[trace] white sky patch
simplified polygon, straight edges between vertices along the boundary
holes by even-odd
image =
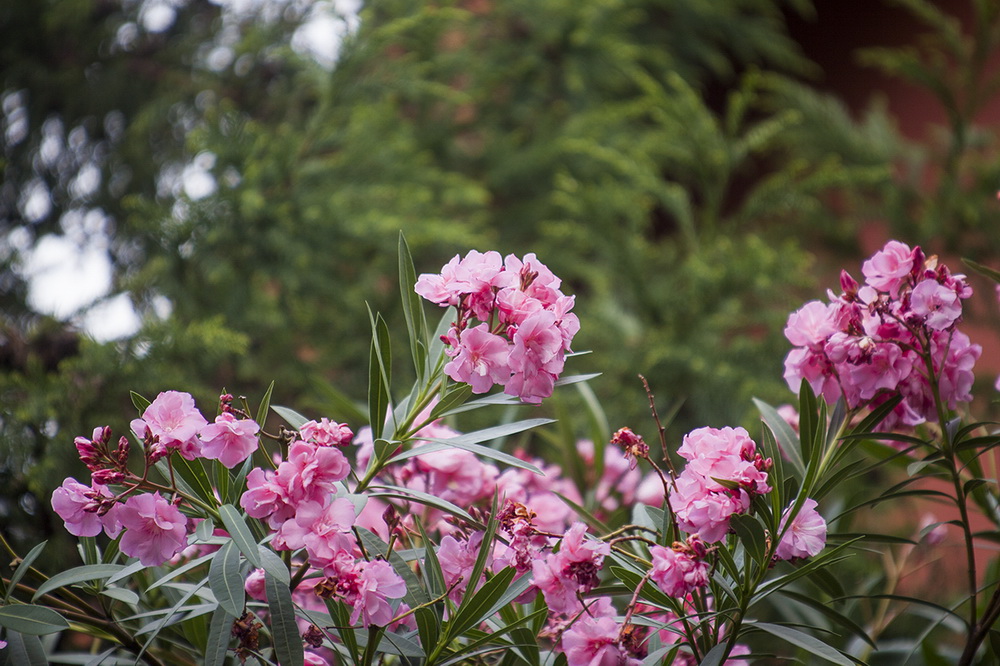
[[[296,51],[309,55],[326,68],[332,67],[338,59],[343,39],[358,28],[359,20],[358,13],[361,7],[361,0],[334,0],[330,2],[317,3],[313,9],[309,20],[294,33],[291,44]]]
[[[87,333],[99,342],[106,342],[131,336],[139,330],[142,322],[140,318],[135,311],[127,294],[123,293],[101,301],[85,312],[82,318],[82,324]]]
[[[29,281],[28,302],[36,310],[65,320],[108,293],[111,285],[111,266],[102,249],[93,246],[82,248],[64,236],[45,235],[39,241],[24,261],[24,274]]]

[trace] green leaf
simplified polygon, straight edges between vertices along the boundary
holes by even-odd
[[[289,570],[285,563],[280,556],[265,545],[260,545],[258,548],[261,568],[281,583],[287,586],[291,584],[291,578]]]
[[[190,561],[176,567],[167,568],[165,574],[146,588],[146,593],[171,581],[215,557],[217,553],[209,553]]]
[[[987,278],[999,283],[1000,283],[1000,271],[998,271],[967,258],[963,258],[962,261],[968,267]]]
[[[278,663],[282,666],[302,666],[304,659],[304,648],[295,620],[295,612],[289,588],[269,574],[265,572],[265,588],[267,596],[272,638]]]
[[[453,639],[464,634],[467,630],[480,624],[496,612],[495,604],[511,586],[512,581],[517,572],[513,567],[508,567],[491,578],[478,590],[472,592],[478,576],[471,576],[466,595],[454,617],[448,621],[447,634]],[[492,550],[492,541],[487,545]]]
[[[272,405],[270,409],[275,412],[291,425],[293,429],[297,430],[304,424],[311,420],[295,411],[286,407],[276,405]]]
[[[759,564],[763,564],[767,554],[767,540],[763,527],[757,519],[751,516],[743,514],[736,514],[731,517],[730,525],[737,535],[750,557]]]
[[[179,455],[173,455],[170,460],[176,474],[180,475],[196,493],[197,497],[210,506],[216,504],[217,500],[212,482],[205,470],[202,460],[189,461]]]
[[[421,645],[427,646],[428,652],[437,645],[440,637],[441,622],[441,618],[439,613],[433,609],[424,607],[416,610],[414,616],[420,639]]]
[[[56,611],[48,607],[26,604],[0,606],[0,626],[12,631],[36,636],[50,634],[69,629],[69,623]]]
[[[221,608],[236,620],[244,613],[245,599],[244,579],[241,572],[239,551],[234,541],[229,541],[216,552],[211,564],[209,574],[209,584]]]
[[[381,315],[372,316],[369,310],[372,328],[372,340],[370,349],[368,394],[369,402],[369,420],[373,433],[373,439],[382,438],[385,427],[386,414],[391,403],[390,389],[391,365],[391,352],[388,327]]]
[[[256,415],[256,423],[262,428],[263,428],[268,415],[275,382],[272,380],[263,396]]]
[[[801,446],[799,437],[787,422],[778,413],[776,409],[754,397],[754,402],[760,412],[765,424],[771,431],[778,445],[801,476],[805,476],[805,465],[801,453]]]
[[[83,565],[55,575],[40,585],[33,597],[33,601],[49,592],[65,586],[79,583],[106,579],[125,568],[122,564],[98,564],[96,565]]]
[[[101,591],[100,595],[134,606],[138,604],[140,599],[137,593],[128,589],[116,587],[108,587]]]
[[[432,408],[429,418],[435,420],[451,414],[451,410],[464,404],[472,394],[472,389],[470,385],[466,384],[455,384],[450,386],[438,403]]]
[[[325,602],[330,614],[334,621],[334,625],[343,644],[347,649],[351,656],[350,663],[358,663],[359,648],[356,632],[350,624],[350,614],[343,602],[332,598],[326,598]]]
[[[261,564],[257,544],[238,509],[231,505],[225,504],[219,507],[219,515],[226,529],[244,557],[256,568],[260,568]]]
[[[787,626],[758,622],[751,625],[771,634],[807,651],[812,655],[841,666],[854,666],[854,662],[839,651],[812,636]]]
[[[8,644],[6,648],[0,651],[0,664],[7,666],[48,666],[49,662],[41,642],[37,636],[29,634],[25,636],[19,632],[7,630],[6,639]]]
[[[7,604],[13,591],[47,544],[47,541],[43,541],[32,548],[20,562],[7,583],[7,591],[3,599],[3,605]]]
[[[421,298],[414,290],[415,284],[417,279],[411,254],[404,236],[401,230],[399,237],[398,254],[400,288],[403,310],[412,356],[417,377],[421,378],[425,369],[427,349],[427,325]]]
[[[411,501],[426,505],[456,516],[469,523],[479,529],[483,528],[482,524],[463,509],[447,501],[430,494],[402,487],[386,485],[371,485],[368,493],[372,497],[384,497]]]
[[[699,663],[699,666],[720,666],[723,662],[728,643],[724,641],[714,646],[711,650],[708,651]]]
[[[419,529],[424,546],[424,562],[422,567],[421,567],[427,588],[431,596],[437,597],[443,594],[447,590],[442,568],[436,554],[433,542],[429,538],[424,529],[423,521],[417,520],[416,522]],[[432,645],[436,644],[436,640],[432,642],[425,642],[424,645]]]
[[[674,604],[671,599],[659,589],[659,587],[647,579],[640,593],[640,597],[654,604],[663,608],[673,608]],[[625,585],[626,588],[634,591],[638,586],[643,577],[633,571],[617,566],[612,566],[608,568],[612,574]]]
[[[214,612],[211,619],[205,651],[205,666],[224,666],[228,647],[232,637],[233,620],[229,613],[219,606]]]
[[[785,589],[778,592],[784,596],[794,601],[802,604],[818,612],[834,623],[846,629],[852,634],[862,640],[873,648],[877,649],[877,645],[868,635],[864,628],[848,617],[833,609],[829,602],[822,601],[816,598],[790,590]]]
[[[172,607],[163,612],[163,616],[161,620],[154,624],[147,624],[139,630],[135,632],[135,636],[150,634],[136,658],[139,659],[146,651],[159,634],[171,621],[175,617],[182,613],[192,609],[192,607],[185,607],[189,600],[198,593],[208,580],[206,579],[195,584],[191,585],[187,591],[183,593]],[[214,608],[214,604],[204,604],[210,609]]]
[[[131,400],[140,415],[148,408],[151,402],[147,399],[134,391],[130,391]],[[136,433],[141,440],[144,434],[144,433]]]
[[[544,616],[549,613],[545,607],[520,618],[504,624],[495,630],[480,637],[450,654],[448,659],[442,662],[442,666],[453,664],[463,663],[480,648],[491,643],[497,643],[510,649],[516,650],[515,645],[501,640],[506,634],[514,632],[537,619],[540,615]],[[526,637],[529,642],[525,647],[537,646],[537,642],[529,632]]]
[[[534,465],[498,450],[476,444],[464,443],[453,440],[446,440],[426,439],[428,443],[411,449],[393,457],[387,464],[396,463],[414,457],[434,452],[455,448],[465,450],[483,457],[515,467],[527,470],[539,475],[545,474]]]

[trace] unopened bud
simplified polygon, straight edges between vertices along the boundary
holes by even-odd
[[[109,469],[101,469],[93,472],[92,477],[93,482],[99,485],[117,484],[122,482],[126,475],[121,471]]]

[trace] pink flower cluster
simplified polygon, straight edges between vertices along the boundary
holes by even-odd
[[[218,460],[227,467],[231,468],[249,458],[258,446],[259,425],[250,418],[240,418],[230,409],[224,409],[211,425],[196,407],[193,397],[187,393],[172,391],[161,392],[147,407],[141,417],[130,422],[132,431],[146,442],[147,457],[154,461],[176,450],[187,460],[205,458]]]
[[[962,316],[962,301],[973,294],[963,275],[954,275],[933,256],[927,257],[920,248],[891,240],[861,266],[866,283],[861,287],[845,270],[841,275],[841,295],[830,294],[830,302],[811,301],[789,316],[784,335],[795,347],[785,359],[785,380],[795,392],[804,378],[815,393],[832,403],[842,396],[849,408],[877,402],[895,391],[904,397],[883,427],[891,428],[900,422],[909,427],[937,418],[931,380],[937,381],[942,398],[950,408],[971,400],[972,368],[983,350],[956,328]],[[928,360],[932,368],[933,378],[929,375]]]
[[[696,534],[709,543],[721,540],[728,531],[731,516],[749,510],[751,494],[764,494],[770,492],[767,471],[771,464],[770,459],[764,459],[756,450],[756,446],[745,429],[727,427],[719,429],[705,427],[697,429],[686,435],[678,453],[689,462],[676,480],[674,488],[668,499],[679,528],[690,534]]]
[[[706,560],[707,549],[703,541],[697,536],[691,536],[684,542],[674,542],[671,548],[655,545],[650,548],[653,566],[651,578],[666,595],[682,599],[690,593],[707,585],[709,577],[709,564]]]
[[[179,501],[166,499],[159,492],[149,493],[145,472],[141,478],[132,473],[127,466],[130,447],[127,437],[121,437],[115,448],[110,447],[111,431],[108,427],[95,428],[91,439],[76,437],[74,444],[81,459],[91,472],[91,486],[87,487],[68,477],[52,496],[52,507],[64,521],[69,532],[77,536],[95,536],[103,531],[112,539],[121,534],[120,548],[126,555],[139,558],[145,566],[161,565],[186,547],[189,521],[178,507]],[[257,448],[259,427],[253,420],[239,417],[224,400],[224,411],[210,424],[198,410],[192,397],[186,393],[167,391],[160,394],[131,425],[134,432],[143,438],[146,472],[158,460],[176,451],[191,461],[200,457],[218,460],[229,468],[247,459]],[[129,484],[117,496],[108,488],[109,484]]]
[[[484,393],[495,385],[504,386],[505,393],[515,396],[528,403],[537,403],[552,394],[554,383],[563,369],[565,355],[579,327],[579,319],[571,311],[575,299],[560,292],[561,281],[531,253],[520,259],[511,254],[504,258],[495,251],[486,252],[470,251],[463,259],[457,255],[444,266],[440,274],[422,274],[416,282],[415,291],[426,299],[443,307],[454,306],[457,310],[457,318],[448,334],[444,337],[451,360],[445,367],[445,373],[455,381],[470,384],[474,393]]]
[[[544,559],[535,561],[532,568],[535,584],[542,593],[551,613],[572,615],[583,610],[581,595],[597,586],[599,581],[598,574],[603,564],[604,557],[610,554],[610,546],[604,542],[586,538],[586,527],[581,523],[574,523],[563,537],[558,552],[548,554]]]

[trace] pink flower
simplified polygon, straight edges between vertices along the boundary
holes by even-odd
[[[934,280],[926,279],[915,286],[910,295],[910,306],[913,313],[918,316],[924,318],[925,325],[932,330],[942,331],[951,327],[962,314],[962,306],[958,295],[954,290],[943,285]]]
[[[266,519],[271,529],[276,529],[286,520],[294,515],[295,508],[287,488],[278,481],[276,472],[253,468],[247,476],[247,490],[240,499],[240,504],[249,516],[260,519]]]
[[[100,504],[98,498],[103,497],[110,499],[112,496],[105,486],[94,485],[90,487],[81,484],[74,479],[67,477],[61,486],[54,491],[51,500],[52,509],[64,520],[67,531],[78,537],[94,537],[106,528],[113,539],[121,528],[116,529],[118,504],[103,516],[98,515]]]
[[[276,473],[276,482],[285,488],[290,499],[295,502],[307,500],[324,501],[325,495],[335,491],[335,483],[347,477],[350,471],[350,464],[339,448],[318,446],[297,440],[289,446],[288,460],[280,464]]]
[[[201,455],[206,458],[219,460],[226,468],[231,468],[244,461],[251,456],[258,446],[257,434],[261,427],[252,419],[237,419],[235,415],[230,412],[223,412],[217,416],[215,422],[204,426],[200,431],[202,442]]]
[[[354,437],[354,433],[348,425],[334,422],[324,417],[319,422],[312,420],[299,427],[299,433],[302,440],[313,443],[319,446],[345,446],[350,445]]]
[[[892,240],[887,243],[882,249],[863,263],[862,270],[868,284],[879,291],[888,292],[894,298],[898,296],[899,290],[909,276],[914,264],[914,255],[908,245]]]
[[[784,331],[785,336],[793,345],[802,347],[813,346],[822,346],[823,342],[837,330],[832,318],[833,308],[818,301],[811,301],[790,315]]]
[[[136,419],[131,422],[131,428],[139,438],[144,438],[147,428],[158,438],[161,445],[171,449],[179,450],[182,456],[191,461],[200,455],[200,443],[196,435],[208,422],[198,410],[190,394],[174,391],[167,391],[160,393],[144,411],[141,419]]]
[[[677,519],[678,526],[689,534],[698,534],[705,542],[715,542],[720,540],[729,532],[729,522],[732,515],[745,512],[750,506],[749,495],[742,489],[734,491],[714,491],[702,476],[688,473],[685,469],[676,479],[676,488],[669,496],[669,501]]]
[[[950,409],[955,409],[960,402],[968,402],[972,400],[971,390],[974,379],[973,368],[982,353],[982,346],[973,344],[967,335],[959,331],[953,331],[949,336],[942,334],[936,335],[932,340],[932,354],[940,369],[940,376],[939,380],[941,395]]]
[[[444,368],[445,373],[455,381],[469,384],[475,394],[487,392],[493,385],[502,385],[506,384],[511,372],[508,362],[510,354],[510,345],[504,338],[490,333],[486,323],[472,328],[468,328],[461,332],[459,340],[458,353]]]
[[[350,602],[354,607],[351,613],[351,624],[357,623],[359,616],[364,618],[363,626],[368,627],[374,625],[385,627],[392,618],[392,607],[389,603],[389,599],[402,599],[406,594],[406,585],[389,563],[382,560],[372,560],[368,562],[362,560],[357,566],[357,588]]]
[[[157,493],[130,496],[120,509],[120,520],[126,530],[121,539],[120,546],[121,551],[131,557],[138,557],[144,566],[157,566],[165,562],[186,545],[187,528],[187,519],[175,506]]]
[[[354,505],[349,499],[342,497],[334,500],[325,506],[317,501],[303,501],[297,505],[295,515],[281,524],[273,541],[274,547],[281,550],[297,550],[306,546],[308,541],[324,541],[334,535],[350,532],[355,520]]]
[[[546,555],[545,560],[535,560],[532,567],[535,585],[540,589],[551,612],[569,614],[577,613],[582,607],[577,594],[586,592],[596,587],[599,581],[598,576],[604,557],[610,553],[610,546],[604,542],[585,539],[586,527],[581,523],[575,523],[564,535],[559,552]]]
[[[619,642],[620,627],[613,617],[592,617],[584,615],[567,630],[562,635],[561,645],[565,653],[569,666],[637,666],[641,660],[628,656]]]
[[[849,372],[850,381],[857,389],[861,399],[868,400],[874,397],[880,390],[894,390],[900,382],[910,374],[913,367],[913,359],[896,344],[892,343],[877,343],[867,362],[849,365]]]
[[[267,601],[266,595],[265,570],[258,568],[250,572],[245,581],[245,591],[248,596],[258,601]]]
[[[807,558],[815,555],[824,549],[826,540],[827,526],[825,520],[816,510],[817,504],[815,500],[807,498],[786,531],[785,527],[791,507],[785,510],[778,532],[785,531],[776,550],[776,555],[778,559],[786,560],[798,558]]]
[[[303,666],[330,666],[329,662],[324,658],[314,652],[306,651],[304,654],[304,659]]]
[[[651,577],[665,594],[677,598],[683,598],[691,592],[708,584],[709,568],[708,563],[702,559],[705,553],[704,544],[696,537],[690,537],[686,543],[676,543],[670,549],[657,545],[650,548],[653,566]]]

